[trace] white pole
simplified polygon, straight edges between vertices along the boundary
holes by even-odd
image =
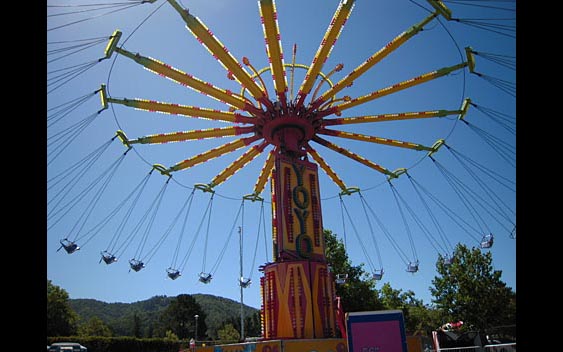
[[[239,226],[238,232],[239,232],[240,255],[240,274],[239,278],[240,292],[240,313],[241,333],[240,331],[241,337],[241,341],[244,341],[244,316],[243,293],[243,282],[241,281],[243,278],[243,246],[242,231],[242,227]]]
[[[195,317],[195,340],[197,343],[198,335],[198,321],[199,315],[196,314],[194,317]]]

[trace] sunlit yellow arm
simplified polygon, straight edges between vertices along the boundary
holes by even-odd
[[[159,102],[141,99],[120,99],[108,97],[107,102],[119,104],[142,110],[178,115],[194,117],[218,121],[238,123],[252,123],[256,122],[254,117],[244,116],[233,112],[189,106],[170,103]]]
[[[268,142],[264,140],[263,142],[258,145],[252,147],[233,162],[226,168],[220,173],[214,177],[210,184],[211,187],[214,187],[224,182],[251,161],[256,158],[259,154],[263,152],[264,148],[268,145]]]
[[[342,30],[344,25],[349,17],[354,6],[354,0],[348,0],[346,1],[341,1],[322,40],[320,45],[300,87],[298,93],[297,107],[303,104],[305,98],[311,90],[318,75],[331,52]]]
[[[432,111],[412,112],[385,114],[355,117],[337,118],[323,120],[323,125],[326,126],[352,124],[367,123],[389,121],[404,120],[428,118],[443,117],[450,115],[456,115],[461,113],[461,110],[436,110]]]
[[[129,144],[155,144],[196,140],[234,136],[254,132],[254,127],[239,127],[235,126],[233,127],[215,128],[196,130],[167,133],[150,135],[128,140]]]
[[[450,9],[446,7],[442,0],[427,0],[436,10],[436,11],[449,21],[450,20],[452,19],[452,13]]]
[[[274,0],[261,0],[258,2],[264,35],[267,53],[269,60],[275,90],[279,101],[284,102],[286,101],[285,96],[288,89],[287,85],[286,74],[284,67],[284,60],[278,23],[276,7]]]
[[[223,155],[234,151],[244,147],[250,144],[261,137],[255,136],[243,138],[230,142],[218,147],[207,151],[185,160],[174,165],[168,169],[169,172],[182,170],[196,165],[210,160]]]
[[[353,70],[345,77],[321,95],[312,105],[316,108],[326,101],[333,97],[344,88],[350,85],[359,77],[407,41],[422,30],[424,26],[437,16],[434,12],[417,24],[413,26],[396,37],[386,45]]]
[[[255,99],[259,100],[264,104],[270,103],[265,93],[256,83],[249,74],[228,50],[224,44],[220,42],[206,25],[198,18],[190,14],[188,10],[183,9],[175,0],[167,0],[179,13],[183,19],[191,33],[195,36],[198,41],[205,46],[212,56],[216,58],[225,69],[232,74],[235,79],[248,90]]]
[[[332,169],[316,151],[308,144],[307,145],[306,143],[305,148],[307,152],[319,165],[326,173],[342,190],[346,190],[348,188],[347,187],[344,183],[339,177]]]
[[[340,111],[362,104],[387,95],[412,87],[446,75],[452,72],[463,68],[467,66],[467,61],[459,64],[430,72],[424,74],[416,77],[393,85],[373,92],[358,98],[352,99],[351,100],[335,106]]]
[[[425,146],[420,144],[395,140],[384,138],[360,134],[341,131],[325,129],[322,129],[317,133],[331,136],[343,138],[368,142],[387,145],[391,146],[404,148],[418,150],[424,150],[429,151],[433,150],[432,147]]]
[[[388,176],[393,175],[393,173],[387,169],[348,150],[343,148],[320,137],[316,136],[312,140],[345,156],[363,164],[371,168]]]
[[[262,192],[271,174],[272,170],[274,166],[275,157],[275,153],[278,151],[274,147],[269,153],[265,163],[261,170],[260,174],[254,187],[254,193],[252,194],[258,195]]]
[[[260,112],[260,110],[241,97],[235,95],[230,91],[219,88],[171,66],[152,58],[145,57],[138,54],[134,54],[124,49],[118,47],[114,51],[131,59],[140,64],[150,71],[170,79],[180,84],[188,87],[234,107],[254,113]]]

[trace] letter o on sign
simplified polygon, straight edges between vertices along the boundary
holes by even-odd
[[[297,186],[293,189],[292,194],[293,192],[293,198],[295,205],[301,209],[306,209],[309,205],[309,195],[308,191],[305,187],[301,186]]]
[[[313,244],[311,239],[308,235],[304,234],[301,234],[297,236],[296,241],[296,246],[297,252],[300,256],[304,258],[308,258],[311,256],[313,249]]]

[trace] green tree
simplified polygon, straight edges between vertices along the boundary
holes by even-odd
[[[224,343],[240,341],[240,332],[236,330],[233,324],[227,323],[222,328],[217,331],[219,339],[220,340]]]
[[[389,283],[385,283],[379,291],[380,299],[383,304],[385,309],[398,309],[402,310],[405,321],[405,329],[412,334],[424,334],[429,335],[437,326],[441,325],[437,311],[425,305],[422,300],[416,298],[414,292],[410,290],[404,292],[400,289],[393,289]]]
[[[337,239],[335,235],[330,230],[324,229],[325,249],[325,254],[332,273],[337,274],[347,274],[347,278],[344,284],[337,285],[336,290],[336,295],[341,298],[342,307],[345,312],[367,311],[383,309],[383,305],[380,301],[375,286],[375,280],[367,273],[363,270],[363,264],[356,266],[352,266],[345,249],[343,242]]]
[[[261,324],[260,311],[256,311],[251,315],[246,315],[244,319],[244,337],[257,337],[261,336]],[[240,324],[240,317],[235,317],[231,316],[223,320],[223,324],[220,328],[224,328],[224,326],[228,324],[232,325],[235,330],[239,332],[239,338],[240,336],[241,327]],[[217,332],[217,338],[221,339],[218,333],[219,329],[218,327]]]
[[[247,316],[245,319],[245,335],[249,337],[258,337],[262,335],[261,324],[260,311],[255,311],[251,316]]]
[[[421,335],[431,336],[433,330],[442,325],[441,324],[441,311],[429,305],[418,305],[416,306],[409,307],[409,326],[413,335],[423,334]]]
[[[385,309],[397,309],[402,310],[405,322],[405,329],[410,332],[413,332],[416,328],[418,322],[413,320],[410,315],[410,308],[423,306],[422,301],[415,298],[415,293],[411,290],[404,292],[400,289],[393,289],[389,283],[385,283],[379,291],[380,299]]]
[[[81,324],[78,328],[78,335],[83,336],[100,336],[111,337],[112,333],[111,329],[98,317],[92,317],[89,321]]]
[[[47,280],[47,336],[68,336],[76,334],[78,316],[69,304],[69,295],[65,290],[56,285],[52,284],[51,280]]]
[[[432,281],[434,287],[430,287],[431,294],[435,297],[433,301],[443,314],[443,322],[462,320],[465,327],[484,331],[497,326],[515,324],[515,304],[516,294],[501,279],[502,271],[494,270],[492,266],[492,252],[483,253],[479,248],[468,249],[464,244],[459,244],[455,247],[453,264],[447,266],[439,256],[436,266],[438,275]]]
[[[155,332],[155,328],[153,322],[151,321],[145,329],[144,336],[148,338],[155,337],[156,337]]]
[[[181,339],[187,339],[191,337],[195,337],[196,322],[195,315],[198,315],[197,324],[197,336],[198,340],[202,340],[206,339],[207,333],[207,327],[205,321],[206,315],[200,306],[191,295],[181,294],[171,301],[169,305],[163,312],[160,318],[161,325],[160,328],[160,336],[164,336],[166,331],[170,330],[174,333]]]
[[[134,337],[140,338],[141,336],[141,320],[137,313],[136,312],[133,314],[132,321],[132,332]]]
[[[167,330],[164,338],[167,340],[177,341],[179,340],[178,336],[171,331],[172,330]]]

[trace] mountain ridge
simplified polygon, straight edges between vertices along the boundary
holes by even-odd
[[[144,336],[152,336],[153,329],[158,323],[159,316],[177,296],[156,295],[147,299],[129,303],[117,302],[106,302],[91,298],[81,298],[69,299],[69,306],[79,315],[78,324],[88,321],[94,317],[98,318],[111,328],[115,336],[131,336],[133,316],[137,317],[141,323],[141,331]],[[217,332],[227,320],[232,319],[237,322],[240,318],[240,302],[228,298],[207,294],[191,294],[207,316],[205,322],[208,328],[207,335],[213,338],[217,338]],[[249,317],[259,312],[256,308],[244,304],[244,316]]]

